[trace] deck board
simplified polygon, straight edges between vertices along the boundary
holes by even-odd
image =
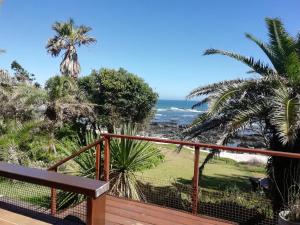
[[[6,210],[2,209],[0,209],[0,224],[7,225],[45,225],[50,225],[50,223],[43,222],[35,219],[33,219],[30,217],[29,217]]]
[[[135,225],[147,225],[151,224],[156,225],[225,225],[232,224],[234,223],[227,222],[204,216],[201,217],[179,211],[166,208],[150,204],[146,204],[134,201],[126,200],[109,196],[107,196],[106,203],[106,219],[110,224]]]
[[[155,205],[142,203],[118,198],[107,195],[106,198],[106,225],[227,225],[232,223],[205,216],[197,216],[180,211],[162,207]],[[4,208],[0,207],[0,224],[7,225],[38,225],[61,224],[66,224],[66,221],[60,222],[50,222],[44,219],[48,215],[44,214],[44,216],[39,215],[39,217],[32,217],[33,214],[27,215],[23,212],[19,210]],[[84,202],[75,207],[65,211],[61,214],[57,215],[60,219],[64,219],[64,217],[73,213],[82,209],[87,204]],[[39,218],[43,218],[44,220],[39,220]],[[79,218],[83,220],[86,218]]]

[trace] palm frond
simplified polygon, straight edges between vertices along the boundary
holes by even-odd
[[[257,73],[263,76],[266,76],[271,75],[276,73],[276,71],[272,68],[269,65],[265,64],[259,60],[256,61],[253,57],[246,57],[236,53],[226,51],[215,49],[207,49],[204,53],[204,55],[220,54],[221,55],[227,56],[241,62],[245,64]]]
[[[210,100],[210,97],[207,97],[203,99],[192,106],[192,109],[194,109],[202,106],[210,102],[211,98]]]
[[[272,105],[272,109],[271,120],[272,124],[276,127],[278,131],[277,133],[281,140],[282,144],[292,144],[295,139],[297,135],[297,131],[299,118],[299,97],[292,97],[289,92],[287,88],[283,86],[284,87],[274,90],[275,96],[271,99]]]
[[[96,38],[90,37],[86,35],[81,35],[78,37],[78,41],[75,43],[78,43],[79,46],[84,45],[86,45],[94,43],[97,41]]]
[[[227,129],[229,133],[233,134],[240,130],[241,130],[256,122],[265,115],[265,113],[267,102],[261,101],[263,102],[255,102],[252,104],[248,104],[246,109],[241,110],[237,110],[236,114],[235,115],[230,122]]]
[[[266,22],[268,29],[269,33],[270,45],[274,53],[275,53],[279,56],[289,55],[290,52],[293,48],[295,44],[294,40],[290,36],[285,29],[280,19],[276,18],[272,19],[270,18],[266,18]]]
[[[222,90],[218,90],[220,91],[216,94],[211,96],[211,99],[209,103],[208,110],[208,114],[211,116],[221,111],[222,111],[222,107],[227,103],[236,95],[241,92],[241,91],[242,90],[237,87],[229,87]]]
[[[203,113],[199,115],[199,116],[192,124],[183,131],[183,135],[188,139],[192,139],[198,136],[207,131],[219,128],[229,120],[230,116],[226,115],[220,115],[212,117],[209,117],[207,113]]]
[[[78,33],[83,35],[84,34],[85,34],[92,30],[92,28],[87,26],[81,25],[78,27]]]
[[[201,86],[193,90],[189,93],[187,97],[188,99],[203,95],[211,94],[217,92],[221,89],[235,84],[241,84],[247,81],[248,80],[242,79],[237,79],[233,80],[227,80],[211,84],[205,86]]]
[[[258,46],[260,47],[263,52],[264,52],[275,68],[275,70],[278,63],[278,60],[276,56],[268,44],[262,42],[252,35],[248,33],[246,33],[245,36],[252,41]]]

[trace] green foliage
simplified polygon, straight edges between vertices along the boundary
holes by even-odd
[[[47,134],[43,133],[40,127],[41,126],[41,122],[32,121],[24,122],[23,123],[10,120],[4,123],[1,128],[0,143],[0,160],[16,164],[38,167],[44,167],[46,166],[55,159],[55,155],[51,154],[49,150],[48,143],[49,142]]]
[[[111,186],[111,191],[118,196],[129,197],[134,199],[138,199],[142,197],[142,194],[139,189],[136,178],[134,173],[148,168],[152,168],[158,165],[162,161],[164,157],[159,150],[147,142],[132,140],[118,140],[113,139],[110,144],[111,162],[111,178],[110,182]],[[85,152],[76,157],[62,169],[64,173],[94,179],[95,177],[95,153],[94,148]],[[62,141],[58,146],[58,151],[62,153],[66,157],[78,151],[82,147],[82,140],[78,139],[67,139]],[[64,208],[68,206],[79,202],[83,200],[83,196],[72,193],[61,192],[60,194],[59,208]],[[133,135],[137,134],[136,127],[125,126],[121,129],[120,134]],[[89,144],[95,141],[97,137],[95,138],[92,133],[87,133],[85,143]]]
[[[50,100],[56,100],[65,98],[75,95],[75,94],[78,90],[78,88],[76,82],[72,79],[68,77],[65,77],[55,76],[46,81],[45,88],[47,90],[48,94]]]
[[[249,72],[255,72],[258,76],[252,79],[236,80],[220,82],[206,86],[196,88],[187,96],[190,98],[201,96],[206,98],[194,106],[198,107],[205,103],[209,105],[208,112],[200,116],[189,128],[185,130],[185,134],[190,138],[200,135],[205,131],[219,127],[224,128],[224,134],[220,139],[219,144],[225,143],[238,132],[246,127],[261,135],[266,141],[266,147],[275,150],[298,152],[298,147],[300,143],[300,133],[299,118],[300,112],[299,103],[300,61],[300,36],[294,37],[290,36],[285,29],[281,21],[277,18],[271,19],[267,17],[266,22],[268,30],[269,41],[265,43],[259,40],[251,34],[246,34],[247,38],[252,41],[265,53],[272,65],[268,65],[260,60],[256,60],[252,57],[246,57],[236,53],[215,49],[209,49],[205,51],[204,55],[220,54],[232,58],[248,66],[252,70]],[[292,160],[279,164],[280,159],[269,160],[269,176],[274,180],[271,167],[278,167],[275,172],[283,176],[285,172],[292,168]],[[276,195],[275,190],[275,202],[282,202]],[[280,185],[279,190],[283,188],[282,181],[277,181]]]
[[[14,72],[16,79],[21,82],[27,82],[25,81],[32,82],[34,79],[35,81],[35,75],[33,74],[31,74],[27,71],[15,60],[11,63],[11,68]]]
[[[0,98],[2,105],[0,109],[0,119],[4,120],[8,120],[15,119],[21,121],[25,121],[40,118],[40,108],[45,102],[47,97],[46,92],[42,89],[36,87],[30,83],[20,82],[17,81],[12,77],[6,71],[0,70]]]
[[[110,128],[111,132],[113,125],[118,126],[123,123],[143,123],[151,114],[157,100],[158,96],[141,78],[121,68],[119,70],[109,69],[102,69],[98,71],[93,71],[89,76],[79,79],[79,85],[88,95],[90,100],[94,103],[98,105],[99,115],[102,124]]]
[[[95,153],[94,148],[90,150],[85,152],[76,157],[70,162],[62,168],[63,172],[71,175],[84,177],[88,178],[95,179]],[[63,158],[67,157],[71,155],[83,147],[79,138],[73,139],[64,139],[57,145],[58,151],[62,153]],[[63,192],[59,192],[58,199],[59,197],[58,205],[58,209],[63,209],[71,205],[73,205],[83,201],[86,197],[72,192],[65,192],[61,191]],[[96,140],[92,134],[93,133],[87,133],[85,143],[90,144]]]
[[[48,118],[58,126],[61,127],[63,122],[74,122],[79,118],[83,117],[89,120],[93,120],[94,113],[93,109],[93,105],[88,102],[83,92],[79,88],[76,81],[70,77],[62,76],[56,76],[49,79],[46,83],[45,91],[46,89],[48,96],[47,108],[45,113]]]
[[[193,124],[190,128],[186,130],[186,134],[193,136],[200,134],[201,127],[205,126],[213,128],[217,126],[225,126],[225,141],[239,130],[243,128],[247,125],[264,122],[264,128],[267,135],[272,134],[279,135],[283,144],[293,145],[298,137],[297,133],[299,129],[298,123],[296,123],[299,112],[299,103],[298,94],[299,90],[297,85],[300,78],[300,60],[299,51],[296,39],[290,36],[285,30],[280,20],[276,18],[272,19],[267,18],[266,21],[269,31],[269,43],[263,43],[250,34],[246,34],[246,37],[258,45],[269,58],[273,66],[268,66],[259,60],[242,56],[238,54],[215,49],[209,49],[205,51],[204,55],[219,54],[224,55],[235,59],[247,65],[261,77],[255,79],[235,80],[221,82],[195,89],[187,96],[190,98],[198,96],[207,96],[204,100],[196,105],[196,107],[208,102],[209,106],[207,115]],[[206,123],[215,124],[209,126]]]
[[[159,160],[161,161],[163,157],[159,150],[152,145],[151,143],[143,141],[126,139],[112,139],[111,142],[110,148],[112,159],[112,168],[111,191],[114,195],[138,200],[143,198],[143,194],[139,187],[135,174],[137,172],[146,169],[152,168],[157,165]],[[128,135],[135,136],[137,135],[137,131],[135,127],[129,126],[128,125],[122,127],[119,133],[122,135]]]

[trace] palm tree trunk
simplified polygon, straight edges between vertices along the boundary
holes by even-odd
[[[288,192],[290,187],[296,183],[300,184],[300,159],[294,159],[290,158],[273,156],[269,160],[267,164],[267,173],[271,181],[270,188],[271,199],[273,204],[273,209],[277,211],[278,210],[282,209],[283,206],[287,204],[288,200]],[[270,144],[271,149],[279,151],[294,152],[299,151],[300,141],[299,137],[293,146],[282,145],[278,137],[274,137]]]
[[[199,169],[199,182],[202,179],[203,171],[207,163],[212,159],[213,159],[214,156],[220,152],[217,150],[212,150],[206,157],[201,165],[200,164],[198,171]]]

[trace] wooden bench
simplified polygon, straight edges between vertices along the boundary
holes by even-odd
[[[87,196],[87,212],[86,225],[100,225],[105,224],[105,194],[109,189],[109,183],[107,182],[80,177],[67,175],[45,170],[32,168],[0,162],[0,176],[8,178],[26,182],[58,189],[65,191],[72,192],[80,194]]]

